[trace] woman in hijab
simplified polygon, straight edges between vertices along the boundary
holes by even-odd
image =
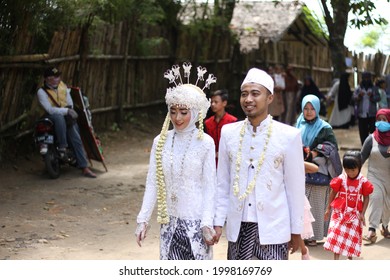
[[[326,115],[325,97],[320,91],[318,87],[315,83],[311,76],[306,76],[304,80],[303,87],[302,85],[301,92],[299,102],[300,105],[304,97],[310,94],[314,95],[318,97],[320,101],[320,114],[324,116]]]
[[[352,97],[352,92],[349,83],[348,79],[349,77],[349,73],[343,73],[340,78],[332,87],[327,96],[327,98],[333,100],[334,104],[332,112],[329,118],[329,124],[334,128],[348,128],[350,123],[353,111],[353,107],[350,105]]]
[[[331,126],[326,122],[319,118],[320,105],[320,101],[317,96],[309,94],[304,97],[301,103],[302,112],[298,118],[296,127],[301,130],[305,161],[316,163],[319,167],[319,171],[315,173],[306,175],[305,190],[306,195],[312,207],[312,211],[315,221],[313,227],[314,236],[306,241],[307,245],[312,246],[317,246],[317,241],[321,241],[327,234],[327,227],[325,219],[324,221],[325,208],[327,201],[327,197],[329,190],[330,177],[326,164],[326,160],[324,156],[320,151],[325,150],[333,150],[338,151],[337,142]]]
[[[177,86],[168,89],[165,96],[168,112],[160,134],[154,140],[150,158],[150,163],[142,206],[137,218],[136,240],[139,246],[146,236],[150,219],[152,215],[154,207],[157,201],[157,222],[161,224],[160,231],[160,260],[200,260],[211,259],[215,233],[213,226],[216,179],[215,148],[213,139],[208,135],[203,133],[203,120],[210,105],[210,101],[201,88],[196,85],[182,82],[179,66],[175,65],[172,69],[167,71],[164,76]],[[191,66],[189,63],[183,63],[184,77],[189,79]],[[203,67],[198,67],[198,80],[203,81],[203,74],[207,71]],[[216,81],[210,73],[204,88]],[[167,130],[172,122],[173,129]],[[200,128],[195,127],[198,121]]]
[[[375,242],[377,238],[376,234],[376,230],[382,222],[381,234],[386,238],[390,238],[390,234],[388,229],[388,225],[390,220],[390,157],[390,109],[379,109],[376,115],[375,131],[366,138],[361,151],[363,163],[368,159],[368,165],[367,178],[374,186],[374,191],[370,196],[368,209],[369,217],[369,230],[363,239],[371,243]]]

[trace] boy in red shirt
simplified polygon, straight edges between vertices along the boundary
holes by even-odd
[[[208,118],[205,122],[205,129],[206,133],[210,135],[214,140],[216,152],[216,165],[218,162],[218,155],[219,143],[221,132],[222,126],[229,123],[236,122],[237,118],[230,114],[226,112],[225,108],[226,108],[228,101],[228,94],[227,90],[217,90],[211,94],[211,109],[214,115]]]

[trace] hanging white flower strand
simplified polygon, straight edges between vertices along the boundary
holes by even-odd
[[[161,224],[165,224],[169,223],[169,218],[167,210],[166,193],[165,177],[164,177],[162,161],[162,156],[163,148],[165,144],[170,120],[169,113],[168,111],[160,135],[160,137],[157,144],[155,156],[156,162],[156,173],[157,195],[157,222]]]
[[[273,123],[272,116],[267,130],[267,135],[264,147],[257,166],[254,178],[251,181],[247,187],[244,193],[240,194],[239,181],[239,175],[241,167],[242,149],[242,145],[246,127],[247,127],[248,119],[246,118],[240,131],[239,147],[238,149],[236,161],[236,173],[234,178],[233,189],[233,194],[241,201],[245,199],[248,195],[252,193],[256,183],[257,177],[264,162],[266,153],[272,132],[272,127]]]

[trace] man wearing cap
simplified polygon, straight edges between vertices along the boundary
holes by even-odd
[[[228,259],[234,260],[249,259],[274,260],[287,260],[289,251],[293,254],[299,247],[300,235],[303,229],[304,197],[305,180],[301,136],[298,129],[281,123],[272,119],[268,112],[269,105],[273,100],[274,80],[265,72],[256,68],[251,68],[241,86],[240,104],[247,118],[243,121],[225,125],[222,129],[219,150],[219,161],[217,171],[217,177],[216,214],[214,220],[214,226],[218,236],[214,242],[218,242],[222,232],[222,227],[226,224],[226,236],[228,240]]]
[[[73,102],[70,94],[70,90],[61,80],[61,73],[55,66],[44,70],[44,85],[37,91],[38,100],[41,105],[48,115],[48,116],[54,123],[56,136],[58,143],[58,151],[62,157],[66,157],[66,149],[68,146],[68,140],[69,140],[74,151],[78,166],[82,171],[84,175],[91,178],[95,178],[96,176],[88,167],[88,163],[79,132],[79,128],[76,121],[77,117],[76,111],[72,109],[73,107]],[[67,116],[75,121],[66,123],[65,116]]]

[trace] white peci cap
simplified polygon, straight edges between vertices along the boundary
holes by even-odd
[[[250,83],[254,83],[259,84],[263,86],[269,90],[272,95],[273,93],[274,85],[274,81],[271,76],[264,71],[257,68],[251,68],[248,72],[244,80],[241,85],[241,89],[245,84]]]

